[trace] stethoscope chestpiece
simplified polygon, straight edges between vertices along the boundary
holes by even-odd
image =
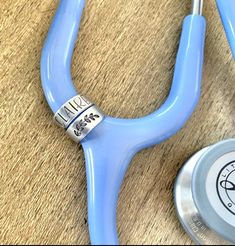
[[[203,149],[190,158],[190,159],[182,168],[176,180],[174,192],[174,198],[178,216],[184,228],[191,237],[197,244],[205,245],[227,245],[235,243],[235,159],[235,139],[230,139]]]

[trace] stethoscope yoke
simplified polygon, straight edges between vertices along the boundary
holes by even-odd
[[[116,225],[116,210],[119,191],[127,169],[134,155],[141,150],[159,143],[167,139],[179,131],[185,124],[192,114],[198,102],[200,94],[204,56],[204,47],[206,27],[206,22],[202,14],[203,0],[192,0],[192,7],[191,14],[184,19],[171,90],[167,99],[161,107],[150,115],[135,119],[120,119],[107,116],[91,101],[77,92],[72,82],[70,69],[73,52],[85,3],[85,0],[61,0],[43,48],[41,62],[41,76],[43,89],[48,103],[55,115],[54,119],[58,125],[62,127],[73,140],[81,143],[84,151],[86,163],[88,198],[88,210],[89,228],[91,243],[97,245],[118,244],[118,239]],[[217,0],[221,11],[222,18],[230,40],[235,36],[234,26],[229,25],[230,15],[223,16],[228,6]],[[227,0],[228,3],[234,6],[234,0]],[[176,204],[180,207],[181,202],[176,198]],[[176,197],[179,192],[176,187]],[[226,181],[226,188],[230,181]],[[191,193],[187,191],[188,197]]]

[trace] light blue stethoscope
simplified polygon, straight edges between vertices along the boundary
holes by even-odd
[[[137,119],[121,119],[105,116],[94,104],[84,97],[78,94],[73,84],[70,71],[72,56],[83,11],[85,0],[61,0],[43,49],[41,61],[41,76],[43,88],[47,101],[55,115],[55,119],[75,141],[80,141],[84,150],[86,162],[88,193],[88,212],[89,228],[91,243],[97,245],[118,244],[118,239],[116,225],[116,209],[119,191],[126,171],[134,155],[141,150],[159,143],[169,138],[183,127],[193,112],[199,100],[202,75],[206,22],[202,15],[202,0],[193,0],[192,14],[185,18],[177,56],[172,87],[165,103],[155,112],[147,116]],[[231,10],[235,5],[235,0],[227,0],[228,4],[224,4],[225,0],[218,0],[218,4],[227,34],[230,40],[235,40],[235,25],[230,25],[235,23],[235,16]],[[235,57],[235,42],[230,43]]]

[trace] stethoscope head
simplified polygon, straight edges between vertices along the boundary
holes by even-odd
[[[235,234],[235,139],[230,139],[208,147],[198,152],[190,158],[190,159],[182,168],[176,180],[174,192],[175,203],[178,216],[184,228],[194,241],[198,244],[204,245],[209,244],[219,245],[234,244],[235,240],[234,236]]]

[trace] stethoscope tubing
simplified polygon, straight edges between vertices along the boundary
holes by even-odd
[[[235,60],[235,1],[233,0],[216,0],[219,11],[223,24],[227,37],[228,40],[230,45],[234,60]]]
[[[100,244],[104,245],[109,244],[118,244],[118,239],[116,225],[116,210],[119,191],[126,171],[133,156],[141,149],[152,146],[165,140],[174,134],[182,128],[192,114],[199,100],[202,76],[202,72],[204,56],[204,47],[206,24],[204,17],[197,15],[189,15],[184,20],[179,49],[177,55],[172,87],[168,97],[164,104],[157,110],[151,114],[137,119],[119,119],[105,116],[103,121],[87,135],[81,143],[85,154],[87,175],[89,231],[92,244]],[[43,49],[41,64],[41,73],[43,89],[49,105],[54,113],[58,111],[63,104],[78,94],[72,82],[70,69],[72,56],[73,51],[85,2],[82,0],[61,0]]]
[[[55,113],[70,99],[76,96],[78,93],[73,83],[71,75],[71,64],[73,53],[77,38],[82,15],[85,4],[85,0],[61,0],[58,7],[57,11],[49,31],[42,51],[41,60],[41,76],[42,86],[48,103],[52,111]]]

